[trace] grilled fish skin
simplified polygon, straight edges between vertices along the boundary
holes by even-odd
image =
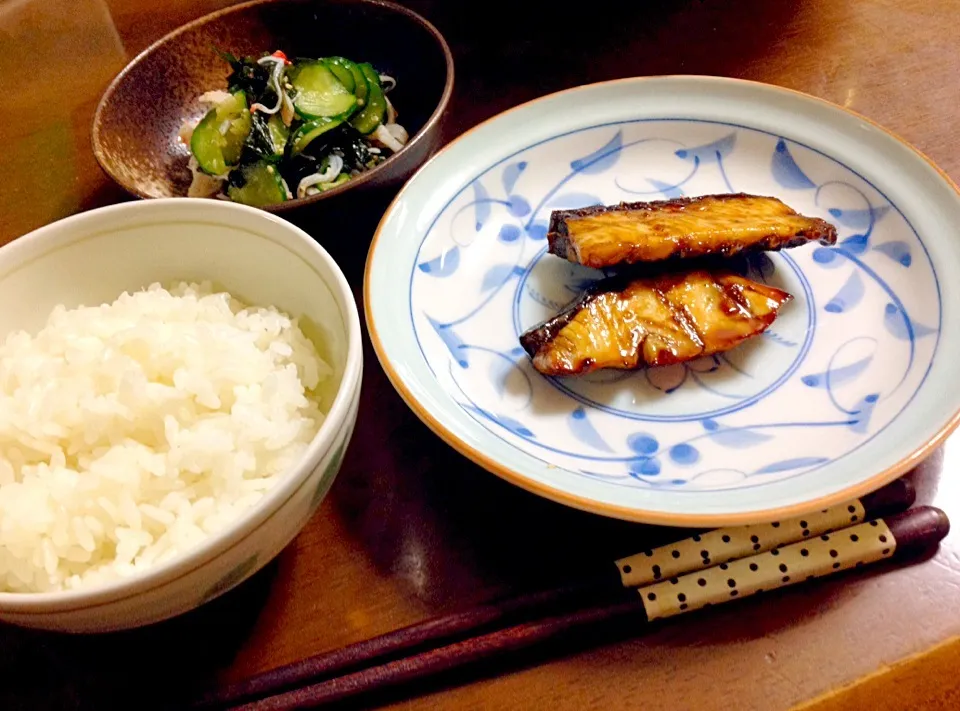
[[[639,278],[610,277],[599,282],[558,315],[521,335],[520,343],[531,358],[535,369],[547,376],[578,375],[605,368],[627,370],[674,364],[729,350],[766,330],[774,321],[783,305],[793,298],[789,293],[726,271],[698,269],[694,271]]]
[[[779,250],[817,241],[824,245],[834,245],[837,239],[836,227],[824,220],[800,215],[777,198],[738,193],[593,207],[552,211],[547,236],[550,253],[573,262],[596,268],[610,267],[615,265],[710,256],[730,256],[744,251]]]

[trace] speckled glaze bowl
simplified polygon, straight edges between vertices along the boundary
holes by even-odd
[[[256,0],[206,15],[161,38],[132,61],[107,88],[95,112],[92,131],[93,152],[104,171],[124,189],[141,198],[185,197],[190,183],[189,150],[177,137],[184,120],[198,120],[204,111],[196,99],[207,90],[225,89],[229,68],[217,55],[213,47],[240,56],[280,50],[291,56],[311,57],[341,55],[368,62],[398,79],[398,86],[390,95],[411,138],[405,148],[379,166],[329,191],[263,208],[272,212],[283,212],[362,188],[386,187],[400,184],[437,149],[440,119],[446,110],[453,86],[454,70],[451,51],[440,33],[422,17],[401,6],[380,0]]]

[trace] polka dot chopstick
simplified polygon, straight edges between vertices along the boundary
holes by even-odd
[[[852,525],[765,551],[754,554],[629,591],[619,589],[617,594],[564,613],[519,621],[492,631],[487,627],[470,629],[471,635],[441,641],[434,638],[435,646],[408,650],[406,655],[393,655],[374,664],[351,664],[340,673],[309,679],[303,678],[291,685],[272,684],[262,695],[247,694],[243,704],[229,707],[249,711],[284,711],[303,708],[315,708],[395,687],[411,687],[438,674],[482,661],[515,659],[519,650],[563,641],[568,650],[573,639],[594,640],[602,630],[624,630],[660,619],[882,560],[907,558],[936,546],[949,530],[949,521],[941,510],[924,506],[891,516]],[[343,656],[351,647],[329,654]],[[444,617],[424,624],[437,625]]]
[[[626,587],[637,587],[692,571],[706,569],[754,554],[774,550],[787,544],[805,540],[811,540],[835,530],[860,523],[872,518],[908,509],[915,501],[915,492],[908,479],[898,479],[885,487],[863,498],[787,520],[761,524],[719,529],[703,533],[675,543],[639,553],[616,561],[622,584]]]
[[[185,706],[195,709],[225,708],[283,709],[317,705],[410,681],[510,650],[532,646],[578,629],[613,623],[643,623],[798,582],[877,560],[903,556],[919,547],[935,545],[946,533],[948,523],[943,513],[928,507],[887,519],[870,521],[908,509],[917,497],[910,482],[902,478],[863,498],[792,520],[713,531],[616,561],[617,575],[608,562],[601,575],[574,584],[481,605],[430,620],[274,669],[230,686],[213,689]]]
[[[942,526],[948,531],[947,517],[937,510],[923,507],[885,519],[872,520],[743,558],[638,588],[649,621],[712,605],[737,597],[750,595],[827,575],[842,570],[861,566],[893,556],[897,550],[898,539],[915,537],[919,533],[911,528],[919,515],[928,515],[932,519],[923,526]]]

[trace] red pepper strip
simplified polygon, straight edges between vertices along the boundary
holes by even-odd
[[[273,57],[279,58],[283,60],[286,65],[292,64],[283,51],[278,50],[271,54],[272,58]]]

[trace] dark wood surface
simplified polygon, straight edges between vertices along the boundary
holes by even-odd
[[[395,394],[368,347],[359,423],[339,478],[315,518],[276,562],[238,589],[193,614],[151,628],[117,635],[67,637],[0,626],[0,709],[143,708],[208,681],[229,681],[490,598],[554,584],[593,563],[684,534],[585,515],[533,497],[470,464],[431,435]],[[447,140],[500,111],[553,90],[615,77],[672,73],[702,73],[748,78],[803,90],[859,111],[910,140],[951,174],[960,175],[960,140],[954,123],[960,79],[960,4],[952,0],[680,0],[630,3],[595,0],[561,15],[555,2],[410,0],[406,4],[431,19],[451,42],[457,63],[457,86],[444,134]],[[960,633],[960,548],[954,533],[934,558],[902,570],[831,582],[712,612],[641,637],[608,641],[588,651],[527,660],[526,669],[502,674],[492,665],[416,699],[381,699],[397,708],[516,709],[786,709]],[[0,175],[0,244],[67,214],[128,198],[99,171],[89,147],[89,122],[101,91],[130,58],[169,29],[230,2],[222,0],[5,0],[0,3]],[[390,194],[294,217],[332,252],[359,293],[367,244]],[[960,521],[960,441],[955,436],[915,474],[921,502],[934,502]],[[928,684],[954,685],[953,677],[937,676]]]

